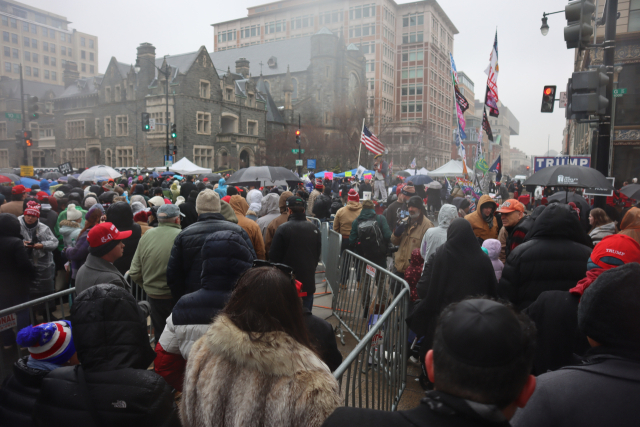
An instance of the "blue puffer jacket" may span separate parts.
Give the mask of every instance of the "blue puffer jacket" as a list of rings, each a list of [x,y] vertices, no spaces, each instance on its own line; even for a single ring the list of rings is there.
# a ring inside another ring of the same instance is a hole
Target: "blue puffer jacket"
[[[221,199],[227,195],[227,185],[225,185],[226,182],[224,178],[221,178],[218,182],[218,188],[215,189],[215,190],[219,195]]]

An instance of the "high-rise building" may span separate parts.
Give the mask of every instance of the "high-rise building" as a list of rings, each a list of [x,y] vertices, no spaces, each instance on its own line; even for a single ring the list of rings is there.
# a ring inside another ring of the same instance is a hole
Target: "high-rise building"
[[[408,165],[415,156],[420,167],[436,168],[449,161],[454,102],[453,89],[451,82],[449,53],[453,51],[453,40],[458,31],[436,0],[424,0],[400,5],[391,0],[284,0],[248,8],[248,16],[214,24],[214,52],[311,35],[325,27],[343,40],[345,44],[357,46],[365,57],[367,92],[366,122],[389,148],[395,165]]]
[[[98,74],[98,36],[81,33],[68,27],[69,21],[65,17],[11,0],[2,0],[0,4],[0,26],[2,33],[2,57],[0,69],[0,76],[19,78],[20,63],[23,67],[23,76],[25,80],[64,85],[62,76],[65,62],[77,62],[81,77],[90,77]]]

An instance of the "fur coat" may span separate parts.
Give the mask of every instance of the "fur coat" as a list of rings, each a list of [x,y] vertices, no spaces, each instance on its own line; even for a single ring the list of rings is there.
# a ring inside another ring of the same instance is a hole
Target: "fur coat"
[[[180,411],[183,427],[249,427],[253,426],[276,427],[284,426],[297,427],[309,427],[320,426],[339,404],[339,386],[326,365],[311,351],[283,332],[266,333],[261,341],[253,341],[224,315],[219,315],[205,334],[193,345],[187,364]]]

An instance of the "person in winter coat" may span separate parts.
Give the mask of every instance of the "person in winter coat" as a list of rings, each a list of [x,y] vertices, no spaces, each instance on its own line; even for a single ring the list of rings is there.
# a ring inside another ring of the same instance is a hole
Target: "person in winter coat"
[[[226,196],[227,196],[227,185],[225,185],[226,181],[223,177],[218,182],[218,186],[214,191],[219,195],[221,199]]]
[[[520,201],[513,199],[507,199],[496,212],[500,214],[503,226],[498,235],[498,240],[504,244],[504,260],[518,246],[523,243],[526,235],[533,225],[534,220],[529,216],[524,216],[525,207]]]
[[[398,221],[408,217],[408,212],[407,201],[413,196],[415,196],[415,188],[410,183],[409,185],[399,184],[396,189],[397,200],[391,203],[383,213],[387,221],[387,223],[392,230],[396,227]]]
[[[78,365],[70,321],[63,320],[54,322],[40,324],[36,326],[28,326],[20,330],[17,337],[17,343],[22,348],[27,348],[30,354],[20,358],[13,364],[12,374],[5,378],[0,389],[0,426],[19,426],[30,427],[35,425],[32,416],[33,410],[43,381],[48,373],[62,366]]]
[[[21,222],[11,213],[0,213],[0,270],[2,279],[0,283],[0,310],[15,306],[29,301],[29,293],[36,278],[36,271],[24,243],[21,231]],[[30,320],[28,310],[16,313],[18,329],[27,326]],[[12,330],[0,331],[3,346],[12,346],[14,342],[14,335]]]
[[[39,222],[40,210],[40,205],[32,201],[28,204],[22,216],[18,217],[22,237],[27,249],[28,255],[36,269],[36,276],[29,291],[30,299],[36,299],[51,294],[54,290],[54,285],[55,265],[53,259],[53,252],[58,246],[58,240],[50,229],[44,224]]]
[[[412,302],[418,301],[419,297],[417,291],[416,286],[422,274],[423,269],[425,261],[420,252],[420,249],[414,249],[411,255],[410,264],[405,271],[404,277],[408,284],[410,288],[410,298]]]
[[[425,233],[420,246],[420,253],[423,259],[426,260],[447,240],[447,231],[452,221],[458,217],[456,206],[449,204],[445,204],[440,207],[438,218],[438,226],[430,228]]]
[[[187,176],[186,177],[186,183],[182,184],[180,188],[180,195],[187,199],[191,193],[191,191],[198,190],[193,182],[193,177],[189,175]]]
[[[198,214],[196,208],[196,201],[199,194],[197,190],[192,190],[188,196],[185,202],[179,205],[180,211],[184,216],[181,221],[181,225],[182,229],[185,229],[196,222],[198,218]]]
[[[431,188],[427,188],[426,192],[428,197],[427,202],[427,210],[435,212],[439,211],[441,208],[441,193],[440,189]]]
[[[154,365],[155,371],[177,390],[182,391],[185,367],[193,344],[206,333],[212,321],[222,310],[229,299],[239,277],[250,268],[256,257],[255,251],[242,235],[235,231],[225,230],[212,233],[207,236],[201,249],[202,265],[202,287],[198,290],[181,297],[166,320],[166,327],[156,345],[157,356]]]
[[[67,209],[67,219],[60,221],[60,233],[63,237],[63,243],[65,247],[70,247],[74,246],[81,231],[82,213],[78,210],[74,204],[70,204]]]
[[[229,205],[221,201],[219,195],[212,190],[206,189],[198,195],[196,202],[196,208],[199,215],[197,222],[180,233],[175,239],[167,267],[167,283],[176,302],[184,295],[199,290],[201,286],[202,263],[201,250],[205,240],[209,234],[219,231],[229,230],[241,234],[249,245],[253,245],[247,233],[237,223],[237,218]],[[229,212],[223,214],[222,209]],[[232,222],[234,218],[236,223]]]
[[[74,246],[63,248],[63,256],[70,261],[71,267],[71,282],[72,288],[75,283],[75,279],[78,271],[85,261],[89,253],[89,244],[87,240],[88,233],[92,227],[100,223],[103,213],[101,205],[95,205],[86,214],[84,227],[81,230],[77,238]]]
[[[279,226],[288,221],[289,214],[286,205],[286,200],[294,195],[290,192],[285,190],[279,197],[278,205],[279,207],[280,215],[275,218],[270,222],[265,231],[265,251],[268,256],[273,238],[274,235]]]
[[[391,237],[391,243],[399,246],[398,250],[395,255],[394,264],[395,272],[401,277],[408,265],[412,250],[420,247],[424,235],[429,228],[434,226],[428,218],[427,220],[425,209],[422,200],[417,195],[409,199],[408,203],[409,217],[399,223],[396,227]]]
[[[362,210],[362,206],[359,202],[359,197],[357,192],[353,189],[350,189],[348,195],[347,205],[337,211],[333,223],[333,230],[342,235],[341,253],[349,246],[349,240],[353,223],[360,214]]]
[[[258,217],[257,223],[260,228],[264,240],[266,240],[266,231],[271,221],[280,215],[279,206],[279,195],[270,193],[263,197],[261,201],[261,207],[258,213],[259,219]]]
[[[439,317],[433,347],[425,358],[426,371],[430,379],[435,385],[435,390],[428,391],[415,409],[401,411],[387,411],[342,407],[338,408],[324,423],[322,427],[463,427],[508,427],[510,419],[519,407],[524,407],[535,390],[536,380],[530,373],[531,360],[535,346],[535,329],[529,319],[509,307],[487,299],[469,299],[447,307]]]
[[[37,202],[41,205],[40,214],[39,222],[43,223],[49,227],[51,231],[55,234],[54,230],[57,223],[58,214],[52,207],[49,203],[49,199],[46,193],[40,191],[36,196]],[[26,209],[26,203],[25,206]]]
[[[256,213],[260,212],[262,201],[263,196],[261,191],[254,188],[247,193],[246,200],[249,205],[249,209]]]
[[[8,213],[12,214],[17,217],[22,216],[24,208],[23,200],[30,194],[30,190],[25,188],[23,185],[17,185],[11,188],[11,200],[1,206],[0,207],[0,213]]]
[[[233,209],[238,219],[238,225],[245,230],[251,240],[258,259],[266,260],[263,237],[259,227],[256,222],[252,221],[245,216],[249,206],[243,196],[235,195],[230,198],[230,205]]]
[[[178,196],[180,196],[180,188],[177,180],[173,180],[175,181],[171,184],[170,189],[172,197],[172,202],[175,203],[177,199]]]
[[[313,216],[319,219],[323,222],[330,220],[331,214],[331,206],[332,202],[331,197],[331,188],[327,186],[324,189],[322,194],[317,197],[314,203],[313,208]]]
[[[432,346],[437,320],[442,310],[450,304],[472,296],[486,295],[492,297],[496,296],[496,279],[494,270],[490,259],[483,253],[479,244],[468,221],[456,217],[451,223],[447,231],[447,241],[436,250],[428,259],[416,288],[421,301],[412,312],[407,320],[410,329],[416,333],[418,337],[424,337],[420,349],[421,361]]]
[[[640,208],[635,207],[630,209],[622,216],[622,220],[619,225],[620,233],[621,234],[631,237],[639,243],[640,243]]]
[[[132,261],[142,235],[142,231],[140,225],[136,224],[133,219],[133,213],[130,205],[125,202],[115,202],[106,211],[106,221],[113,223],[116,228],[121,231],[131,231],[130,236],[123,241],[124,245],[124,252],[122,256],[114,262],[114,265],[120,272],[123,275],[130,269]]]
[[[306,212],[310,215],[308,216],[313,216],[313,214],[314,204],[317,197],[321,195],[324,188],[322,184],[322,180],[318,179],[315,184],[314,189],[310,194],[307,203]]]
[[[632,426],[637,424],[638,416],[637,396],[640,391],[640,317],[636,316],[640,309],[640,291],[637,284],[640,273],[640,264],[633,262],[604,272],[585,290],[578,306],[577,322],[580,332],[587,336],[591,348],[583,356],[582,363],[538,376],[536,389],[528,405],[516,413],[512,423],[513,427],[548,426],[568,427],[572,426],[591,427],[607,425],[616,426]]]
[[[496,202],[488,195],[484,194],[479,200],[476,211],[465,216],[465,219],[472,225],[474,233],[479,240],[482,241],[488,239],[497,239],[498,235],[498,224],[494,214],[497,208]]]
[[[275,233],[268,257],[272,262],[285,264],[293,268],[296,279],[302,283],[302,289],[307,295],[302,298],[303,304],[307,309],[312,310],[314,294],[316,289],[315,273],[321,254],[321,236],[317,226],[307,220],[305,213],[305,204],[303,198],[292,196],[285,202],[289,213],[288,221],[280,226]]]
[[[176,427],[180,425],[170,386],[156,373],[147,369],[156,356],[149,344],[146,326],[146,317],[129,291],[114,285],[97,285],[78,295],[71,308],[71,321],[73,325],[73,337],[80,365],[55,369],[44,378],[34,409],[33,416],[36,424],[54,427],[107,425],[112,426],[163,427]]]
[[[616,233],[615,225],[614,221],[609,218],[604,210],[600,208],[594,208],[589,213],[589,222],[592,227],[589,232],[592,242],[595,245],[601,241],[605,237]]]
[[[495,239],[488,239],[483,242],[482,247],[486,249],[494,270],[497,282],[499,281],[502,275],[504,264],[499,260],[499,256],[501,251],[501,244],[499,240]]]
[[[375,211],[375,206],[371,200],[365,200],[362,204],[362,209],[359,215],[352,223],[349,239],[349,248],[353,251],[359,254],[375,264],[381,266],[386,266],[387,247],[391,239],[392,233],[387,223],[386,218],[382,215],[377,215]],[[374,248],[368,248],[362,247],[364,243],[361,240],[359,234],[359,225],[367,221],[375,220],[382,234],[383,242],[382,247]]]
[[[589,347],[587,339],[578,329],[578,307],[580,299],[588,287],[604,272],[632,262],[640,262],[640,245],[631,238],[623,235],[606,236],[594,249],[588,261],[586,277],[579,281],[576,286],[568,291],[545,291],[524,312],[535,322],[538,333],[538,347],[534,360],[533,371],[534,375],[539,375],[577,362],[575,355],[582,356]]]
[[[586,275],[588,257],[591,252],[589,238],[576,215],[572,213],[567,205],[551,204],[539,215],[524,242],[513,250],[507,259],[498,288],[499,295],[507,299],[522,310],[535,301],[542,292],[553,290],[567,291]]]
[[[317,355],[303,321],[302,308],[292,276],[274,267],[251,268],[238,282],[222,314],[217,317],[204,335],[192,347],[187,364],[180,409],[180,414],[183,427],[246,426],[260,420],[260,425],[266,427],[319,427],[340,403],[339,386],[328,368]]]

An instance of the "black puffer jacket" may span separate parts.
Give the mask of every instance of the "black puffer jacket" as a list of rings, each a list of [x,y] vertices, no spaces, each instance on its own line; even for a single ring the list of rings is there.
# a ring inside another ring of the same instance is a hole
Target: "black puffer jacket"
[[[32,414],[44,377],[50,372],[42,370],[27,367],[28,355],[16,361],[13,367],[13,374],[6,378],[0,389],[0,427],[8,427],[12,426],[29,427],[34,425],[32,418]]]
[[[124,202],[118,202],[108,207],[106,214],[108,222],[112,222],[119,231],[123,231],[132,230],[132,235],[123,241],[125,246],[123,256],[114,262],[114,265],[120,272],[123,276],[129,270],[135,253],[142,234],[140,225],[134,222],[132,209],[128,203]]]
[[[170,387],[161,376],[147,369],[156,356],[149,344],[144,315],[129,292],[115,285],[96,285],[77,296],[71,309],[74,341],[81,366],[59,368],[50,372],[44,380],[34,410],[35,425],[52,427],[83,426],[180,426]]]
[[[343,356],[338,349],[333,328],[330,323],[323,319],[314,315],[305,307],[303,307],[303,315],[306,327],[310,337],[318,352],[321,359],[329,368],[333,372],[339,367],[343,360]]]
[[[330,218],[331,214],[331,208],[332,202],[330,196],[324,194],[320,194],[316,199],[314,203],[313,209],[313,213],[316,218],[321,219],[326,219]]]
[[[247,242],[242,234],[235,231],[227,230],[212,233],[207,236],[201,250],[202,263],[201,288],[180,298],[172,311],[173,325],[208,325],[212,320],[224,307],[228,300],[240,274],[249,269],[256,258],[256,254],[250,242]]]
[[[185,202],[179,205],[180,212],[185,215],[181,220],[181,225],[182,229],[186,229],[189,226],[197,222],[198,216],[196,209],[196,202],[198,194],[197,190],[193,190],[189,195]]]
[[[167,283],[171,290],[174,300],[178,300],[184,295],[199,290],[201,286],[202,262],[201,250],[207,237],[212,233],[220,231],[233,231],[241,235],[249,247],[254,247],[247,233],[238,225],[226,220],[221,213],[205,213],[198,216],[198,221],[182,231],[175,240],[167,268]]]
[[[292,267],[296,277],[303,285],[302,290],[307,293],[307,296],[312,296],[315,292],[315,271],[319,261],[321,253],[321,237],[320,232],[317,227],[306,219],[306,215],[303,213],[290,215],[287,222],[278,227],[275,234],[270,248],[269,257],[270,261],[277,263],[282,263]]]
[[[521,310],[530,305],[544,291],[556,290],[567,291],[586,275],[587,265],[591,250],[588,244],[589,238],[575,214],[571,213],[567,205],[550,204],[535,221],[533,227],[526,237],[524,242],[513,250],[507,258],[501,279],[498,286],[498,294],[508,299]]]
[[[10,298],[24,296],[24,302],[28,301],[29,289],[36,276],[36,271],[31,261],[23,242],[23,238],[20,229],[20,223],[15,215],[7,213],[0,213],[0,309],[5,308],[9,308],[3,305],[2,301],[9,303]]]

